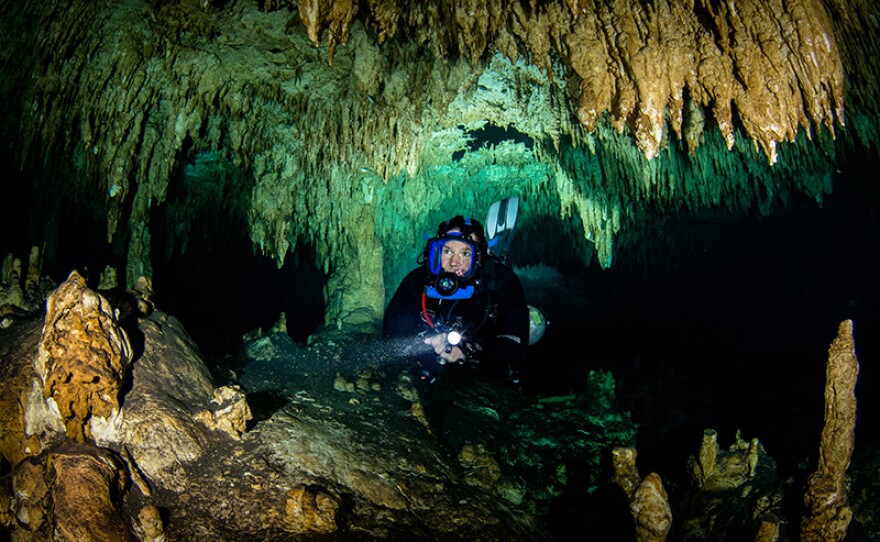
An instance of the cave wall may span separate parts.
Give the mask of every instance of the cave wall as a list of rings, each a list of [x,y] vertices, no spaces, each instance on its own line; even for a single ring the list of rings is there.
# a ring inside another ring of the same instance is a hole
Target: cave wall
[[[403,6],[378,2],[221,2],[132,0],[108,6],[84,2],[7,2],[0,24],[3,158],[30,187],[7,204],[28,206],[28,226],[17,225],[32,244],[46,244],[50,261],[64,230],[48,218],[73,214],[103,222],[103,236],[81,241],[107,244],[130,283],[153,272],[155,260],[186,249],[194,237],[246,236],[257,254],[271,257],[280,268],[291,253],[306,246],[325,275],[326,325],[372,324],[381,316],[384,303],[440,220],[459,212],[482,217],[494,199],[520,195],[523,233],[558,232],[585,267],[595,258],[607,268],[620,248],[637,246],[644,230],[683,210],[713,208],[767,214],[793,196],[823,201],[839,163],[857,152],[877,153],[877,7],[864,1],[737,2],[548,2],[539,4],[503,1]],[[524,264],[559,256],[537,247],[521,256]]]

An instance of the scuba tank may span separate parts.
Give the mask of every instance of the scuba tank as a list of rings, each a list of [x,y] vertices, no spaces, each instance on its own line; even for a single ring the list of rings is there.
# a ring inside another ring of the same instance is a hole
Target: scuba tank
[[[511,246],[518,212],[518,197],[511,197],[494,202],[490,207],[486,221],[486,235],[489,253],[504,262]],[[529,346],[537,343],[543,336],[549,323],[544,312],[539,308],[529,304]]]

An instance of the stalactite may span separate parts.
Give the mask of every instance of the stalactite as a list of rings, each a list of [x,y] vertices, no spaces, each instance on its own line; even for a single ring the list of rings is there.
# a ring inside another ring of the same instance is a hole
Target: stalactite
[[[30,90],[22,109],[22,153],[25,162],[37,162],[36,149],[46,149],[47,162],[68,151],[77,155],[77,172],[87,179],[74,188],[83,204],[106,214],[108,241],[121,232],[129,238],[129,281],[150,269],[151,211],[167,199],[174,172],[203,152],[222,151],[250,184],[240,190],[252,244],[281,263],[297,241],[314,245],[323,268],[346,273],[357,252],[349,236],[368,235],[359,242],[412,246],[427,221],[452,208],[428,204],[461,192],[459,206],[481,213],[486,198],[531,192],[568,224],[582,227],[585,261],[596,252],[602,265],[611,265],[616,250],[638,241],[637,228],[647,214],[712,207],[768,212],[798,191],[819,201],[827,191],[837,138],[877,138],[876,127],[855,117],[855,136],[843,131],[843,71],[869,88],[855,90],[859,105],[872,106],[876,55],[860,54],[857,27],[876,27],[874,8],[861,0],[810,0],[738,3],[607,0],[453,2],[413,3],[373,0],[363,3],[302,0],[289,20],[237,4],[206,10],[184,2],[135,3],[111,12],[94,5],[45,3],[17,9],[32,20],[40,49],[10,79]],[[374,210],[393,201],[392,190],[404,185],[416,203],[394,202],[385,221],[372,217],[377,231],[352,232],[351,213],[341,207],[364,184],[375,196]],[[533,140],[534,149],[468,149],[465,134],[487,124],[516,130]],[[449,130],[459,130],[458,144],[432,148]],[[438,174],[443,167],[470,168],[469,177]],[[505,177],[506,186],[482,186],[492,175]],[[401,255],[388,273],[397,276],[406,259]],[[418,227],[388,226],[391,221],[418,221]],[[516,161],[540,165],[522,175]],[[187,246],[188,227],[181,227],[180,246]],[[466,148],[466,157],[458,164],[452,157]],[[263,10],[279,9],[282,3],[266,3]],[[450,181],[444,192],[434,184]]]
[[[730,10],[725,4],[696,3],[689,10],[675,2],[661,2],[648,9],[638,2],[621,0],[556,3],[527,8],[521,2],[497,0],[488,4],[424,6],[412,3],[402,14],[400,4],[374,2],[363,16],[367,27],[378,27],[383,42],[404,26],[414,29],[436,54],[444,57],[451,46],[476,66],[489,48],[490,38],[495,36],[504,55],[515,61],[527,53],[535,66],[552,73],[551,49],[556,49],[581,83],[576,95],[578,116],[584,127],[591,132],[606,111],[619,131],[629,126],[638,148],[649,158],[655,157],[664,142],[665,112],[668,108],[678,137],[684,104],[683,89],[688,88],[696,105],[710,107],[730,148],[734,142],[732,107],[736,108],[748,134],[774,163],[779,142],[793,140],[798,130],[814,123],[831,127],[842,120],[843,69],[830,18],[822,0],[803,0],[790,5],[747,3]],[[313,0],[300,2],[301,17],[313,42],[320,43],[319,28],[351,26],[351,9],[333,9],[333,3]],[[331,54],[335,36],[349,37],[344,30],[331,31]],[[764,43],[782,44],[781,48],[765,49]],[[801,96],[812,97],[804,103]]]

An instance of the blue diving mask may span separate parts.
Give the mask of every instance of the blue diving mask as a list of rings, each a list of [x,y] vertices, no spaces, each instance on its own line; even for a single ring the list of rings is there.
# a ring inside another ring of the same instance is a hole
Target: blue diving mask
[[[459,232],[449,232],[442,236],[433,238],[428,241],[424,254],[424,264],[429,276],[426,293],[428,297],[442,299],[465,299],[473,296],[476,273],[480,262],[480,254],[479,245]],[[462,275],[444,271],[442,267],[442,258],[445,251],[449,250],[446,245],[451,241],[457,241],[466,245],[464,250],[469,251],[472,256],[470,268]]]

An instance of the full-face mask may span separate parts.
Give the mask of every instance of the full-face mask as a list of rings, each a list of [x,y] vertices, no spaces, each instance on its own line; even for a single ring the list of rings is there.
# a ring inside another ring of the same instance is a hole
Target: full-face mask
[[[443,299],[465,299],[473,296],[483,258],[487,250],[483,227],[478,221],[471,218],[459,215],[441,223],[438,228],[437,235],[428,241],[421,257],[421,262],[425,267],[428,273],[428,283],[426,287],[426,293],[428,297]],[[456,241],[466,244],[471,249],[473,256],[471,267],[461,276],[444,271],[442,267],[442,257],[447,242]]]
[[[429,276],[426,292],[428,297],[443,299],[464,299],[472,297],[474,293],[476,275],[480,264],[481,254],[479,244],[461,232],[448,232],[440,236],[431,239],[427,242],[424,254],[424,264]],[[442,270],[442,259],[447,243],[453,241],[465,244],[473,256],[470,268],[460,275]]]

